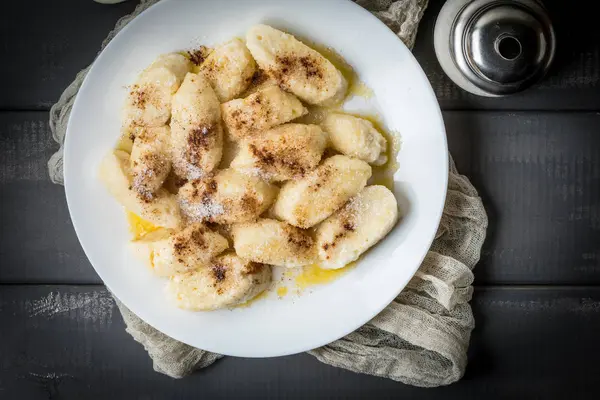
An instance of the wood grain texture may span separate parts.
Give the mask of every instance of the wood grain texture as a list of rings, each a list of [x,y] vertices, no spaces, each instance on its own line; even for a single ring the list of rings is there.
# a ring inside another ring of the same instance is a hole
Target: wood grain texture
[[[97,4],[90,0],[64,0],[43,6],[34,0],[23,0],[11,4],[11,12],[0,14],[0,59],[11,61],[0,63],[0,81],[3,89],[0,93],[0,109],[48,109],[80,70],[92,62],[100,48],[102,41],[113,27],[119,17],[131,12],[136,4],[134,0],[111,6]],[[451,82],[441,70],[433,50],[433,30],[436,17],[444,0],[430,0],[430,4],[425,14],[418,35],[414,53],[430,80],[442,107],[448,109],[575,110],[598,110],[600,103],[600,30],[591,28],[597,24],[595,14],[588,9],[589,5],[583,3],[579,6],[565,5],[564,0],[545,0],[556,28],[559,44],[556,60],[550,73],[542,83],[520,94],[505,98],[491,99],[469,95]]]
[[[94,60],[104,39],[120,17],[131,12],[138,1],[129,1],[115,5],[103,5],[90,0],[71,0],[49,1],[21,0],[10,3],[10,7],[0,14],[0,88],[0,109],[48,109],[54,103],[80,70],[86,67]]]
[[[4,282],[16,281],[20,282],[101,283],[87,259],[74,232],[67,207],[63,187],[51,183],[48,176],[47,161],[58,146],[53,140],[48,125],[48,113],[44,112],[27,113],[23,112],[0,113],[0,260],[0,280]]]
[[[476,283],[599,284],[600,277],[600,113],[557,113],[445,112],[444,116],[448,134],[450,151],[456,161],[459,171],[469,177],[482,196],[490,221],[488,235],[476,273]]]
[[[182,380],[174,380],[154,372],[148,355],[125,331],[122,320],[108,293],[103,287],[49,286],[0,286],[0,325],[11,329],[0,329],[0,397],[8,399],[106,399],[223,398],[333,398],[356,399],[368,397],[389,398],[463,399],[468,398],[503,399],[509,398],[572,399],[593,398],[597,385],[590,377],[600,375],[600,366],[593,357],[600,349],[597,333],[600,328],[600,288],[533,289],[489,288],[476,290],[473,304],[478,323],[472,338],[467,371],[463,380],[448,387],[424,390],[379,378],[356,374],[324,365],[306,354],[272,359],[252,359],[226,358],[206,369]]]
[[[600,133],[600,113],[568,113],[444,112],[450,150],[461,173],[469,177],[480,192],[490,218],[490,228],[476,276],[477,284],[600,284]],[[45,163],[57,146],[51,139],[44,112],[0,113],[0,177],[1,193],[0,257],[4,260],[0,275],[0,282],[101,283],[82,251],[71,224],[62,187],[50,184]]]

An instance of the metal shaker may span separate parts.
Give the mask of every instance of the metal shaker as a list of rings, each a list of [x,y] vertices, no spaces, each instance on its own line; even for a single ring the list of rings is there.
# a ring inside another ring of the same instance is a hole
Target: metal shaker
[[[492,97],[503,96],[519,92],[538,82],[549,69],[555,54],[556,40],[551,21],[544,6],[538,0],[447,0],[437,17],[434,34],[434,46],[437,58],[445,73],[459,86],[465,90],[476,95]]]

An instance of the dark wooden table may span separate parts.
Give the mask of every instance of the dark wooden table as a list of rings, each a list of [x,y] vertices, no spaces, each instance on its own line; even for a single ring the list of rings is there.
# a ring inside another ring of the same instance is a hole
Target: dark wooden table
[[[473,333],[466,376],[458,384],[427,390],[325,366],[307,354],[271,359],[226,358],[186,379],[174,380],[154,372],[148,354],[125,332],[123,321],[82,250],[72,228],[62,188],[49,182],[46,162],[56,149],[48,125],[48,110],[78,71],[93,61],[101,43],[118,18],[134,10],[135,1],[113,6],[99,5],[89,0],[24,0],[6,3],[0,21],[0,399],[81,399],[246,398],[361,398],[365,397],[442,399],[599,398],[600,350],[600,30],[595,12],[577,9],[561,0],[545,0],[556,26],[559,42],[556,63],[542,84],[509,98],[487,99],[470,96],[452,84],[439,67],[432,48],[432,26],[443,1],[433,0],[425,15],[414,52],[431,81],[444,112],[450,148],[460,171],[471,179],[482,195],[490,217],[490,228],[476,276],[474,307],[477,325]]]

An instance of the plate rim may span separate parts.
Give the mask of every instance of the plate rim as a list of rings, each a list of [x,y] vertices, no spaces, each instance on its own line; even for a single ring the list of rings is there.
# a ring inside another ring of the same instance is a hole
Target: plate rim
[[[428,245],[426,250],[418,257],[419,261],[410,271],[405,280],[397,285],[399,289],[383,304],[375,314],[355,319],[359,321],[343,334],[324,335],[314,347],[298,349],[293,346],[289,346],[289,350],[273,354],[261,355],[253,353],[246,354],[230,353],[220,350],[206,350],[220,353],[224,355],[253,358],[276,357],[297,354],[319,348],[343,337],[353,332],[373,319],[393,302],[406,286],[418,270],[426,257],[435,238],[438,227],[442,217],[448,190],[449,170],[450,171],[447,135],[441,108],[427,76],[412,52],[397,35],[372,13],[361,6],[350,0],[332,0],[332,2],[349,4],[360,12],[363,18],[370,18],[385,28],[387,36],[391,35],[399,44],[424,81],[428,96],[435,105],[435,116],[439,123],[441,140],[444,149],[443,156],[444,173],[442,174],[443,184],[441,191],[441,201],[435,216],[436,225],[427,241]],[[88,260],[109,292],[143,321],[160,332],[178,341],[195,347],[196,345],[170,334],[172,329],[165,327],[158,328],[155,324],[148,322],[152,319],[144,309],[134,309],[113,292],[100,271],[94,264],[88,255],[89,253],[81,239],[80,233],[82,229],[77,219],[73,215],[72,197],[70,195],[68,174],[69,166],[70,131],[72,130],[71,117],[81,105],[80,96],[76,96],[68,121],[63,149],[64,185],[67,204],[70,218],[78,240]],[[118,32],[105,47],[98,54],[92,63],[77,93],[86,89],[90,82],[88,78],[99,63],[95,62],[102,57],[110,47],[114,45],[115,39],[134,26],[139,18],[150,10],[167,6],[181,0],[161,0],[144,10]],[[278,0],[292,3],[296,0]]]

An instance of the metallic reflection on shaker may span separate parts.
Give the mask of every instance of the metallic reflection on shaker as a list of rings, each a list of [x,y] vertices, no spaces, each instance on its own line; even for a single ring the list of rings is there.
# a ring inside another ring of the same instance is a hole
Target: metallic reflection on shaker
[[[522,91],[539,81],[549,69],[555,54],[556,40],[552,24],[543,5],[538,0],[447,0],[437,18],[434,35],[434,45],[437,58],[444,71],[458,86],[473,94],[492,97],[508,95]]]

